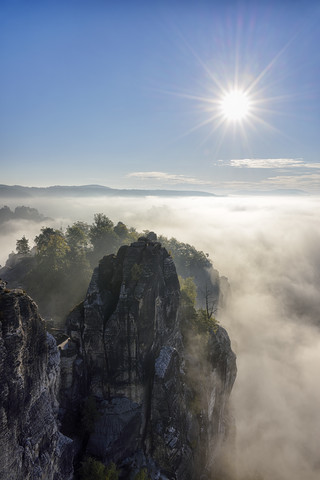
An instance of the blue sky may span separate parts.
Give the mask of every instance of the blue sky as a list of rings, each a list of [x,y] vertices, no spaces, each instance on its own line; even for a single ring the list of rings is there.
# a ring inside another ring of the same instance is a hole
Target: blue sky
[[[257,2],[173,1],[144,2],[140,1],[2,1],[0,5],[0,158],[1,166],[0,183],[42,186],[57,184],[74,185],[95,183],[117,188],[169,188],[229,192],[278,189],[299,189],[312,193],[320,193],[320,30],[320,4],[316,1],[261,1]],[[227,120],[221,113],[221,98],[235,88],[246,93],[250,103],[250,113],[239,122]]]

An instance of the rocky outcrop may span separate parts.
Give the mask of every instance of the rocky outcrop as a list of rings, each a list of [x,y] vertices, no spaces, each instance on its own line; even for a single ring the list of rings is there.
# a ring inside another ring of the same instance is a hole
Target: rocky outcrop
[[[146,468],[151,479],[194,480],[214,469],[219,449],[228,433],[228,399],[236,374],[235,357],[231,349],[228,336],[223,328],[217,327],[209,333],[186,344],[181,332],[179,308],[180,288],[173,259],[157,241],[156,235],[150,235],[128,246],[121,247],[117,255],[104,257],[94,272],[85,301],[73,310],[68,319],[68,331],[70,338],[61,351],[61,393],[60,397],[64,429],[82,438],[82,449],[88,454],[99,458],[107,465],[114,461],[121,470],[122,478],[132,479],[142,468]]]
[[[59,432],[57,421],[58,405],[56,396],[59,379],[59,355],[54,338],[46,332],[43,320],[39,316],[35,303],[21,290],[7,290],[5,282],[0,281],[0,447],[0,478],[7,480],[68,480],[72,478],[72,440]]]

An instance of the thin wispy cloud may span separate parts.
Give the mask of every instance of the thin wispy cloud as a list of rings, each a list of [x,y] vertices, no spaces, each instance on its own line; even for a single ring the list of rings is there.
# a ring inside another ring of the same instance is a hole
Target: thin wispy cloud
[[[245,158],[241,159],[219,160],[214,166],[229,166],[237,168],[264,169],[284,169],[299,168],[310,169],[308,168],[316,169],[320,169],[320,163],[306,163],[303,158]]]
[[[293,158],[256,158],[252,159],[249,158],[245,159],[233,159],[229,162],[232,167],[243,168],[293,168],[304,166],[303,158],[291,159]]]
[[[171,174],[164,172],[152,171],[150,172],[133,172],[126,175],[129,177],[136,177],[142,180],[151,180],[167,182],[171,184],[180,184],[203,185],[210,185],[211,182],[187,176],[180,174]]]
[[[320,173],[309,173],[311,174],[295,175],[281,175],[268,178],[259,183],[269,186],[285,188],[296,188],[303,189],[316,192],[320,192]]]

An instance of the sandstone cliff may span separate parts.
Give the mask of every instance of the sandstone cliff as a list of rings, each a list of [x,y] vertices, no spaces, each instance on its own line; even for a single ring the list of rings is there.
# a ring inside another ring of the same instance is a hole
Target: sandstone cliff
[[[63,435],[59,431],[57,421],[58,404],[56,396],[59,379],[59,355],[54,338],[46,332],[44,323],[39,316],[35,303],[21,290],[7,290],[5,282],[0,281],[0,446],[0,478],[6,480],[68,480],[72,478],[72,440]]]
[[[180,288],[173,260],[152,234],[128,246],[121,247],[117,255],[104,257],[94,272],[85,301],[73,310],[68,319],[68,331],[70,339],[61,351],[61,400],[64,430],[81,439],[80,455],[87,454],[100,458],[106,465],[114,461],[120,470],[122,478],[132,479],[142,468],[146,468],[151,479],[170,479],[183,480],[205,478],[206,473],[214,472],[220,447],[229,432],[228,399],[236,374],[235,358],[226,331],[220,326],[203,337],[187,341],[181,334],[179,308]],[[91,410],[90,425],[88,425],[88,404]]]

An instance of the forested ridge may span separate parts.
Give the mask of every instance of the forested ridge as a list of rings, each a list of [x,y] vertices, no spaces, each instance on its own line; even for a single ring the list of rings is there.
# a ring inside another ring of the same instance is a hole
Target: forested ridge
[[[116,253],[120,246],[137,241],[139,237],[147,235],[149,231],[138,232],[134,227],[129,227],[119,220],[116,224],[103,213],[96,213],[91,224],[78,220],[64,230],[50,227],[42,227],[38,235],[33,239],[29,239],[24,235],[16,241],[16,252],[10,255],[5,267],[0,270],[0,276],[9,282],[10,286],[23,288],[38,304],[42,315],[55,327],[63,327],[65,318],[69,311],[84,298],[93,270],[105,255]],[[219,294],[219,273],[213,269],[211,261],[205,253],[186,243],[160,235],[158,240],[168,251],[173,258],[179,275],[186,307],[201,307],[207,312],[206,317],[211,318],[214,312]]]

